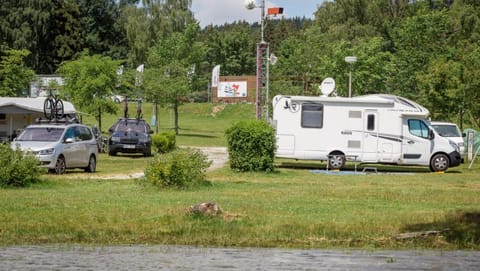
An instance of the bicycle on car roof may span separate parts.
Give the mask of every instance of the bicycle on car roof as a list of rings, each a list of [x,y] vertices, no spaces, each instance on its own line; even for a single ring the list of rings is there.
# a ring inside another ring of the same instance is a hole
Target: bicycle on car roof
[[[60,119],[64,117],[64,106],[63,102],[59,97],[59,95],[55,95],[53,94],[51,89],[50,88],[49,93],[49,94],[46,99],[45,99],[43,108],[44,112],[45,118],[49,120],[56,119]]]

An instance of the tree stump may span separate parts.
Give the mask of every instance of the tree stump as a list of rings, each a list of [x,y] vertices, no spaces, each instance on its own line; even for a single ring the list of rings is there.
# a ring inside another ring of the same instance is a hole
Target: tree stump
[[[205,203],[201,203],[194,205],[190,206],[187,211],[188,214],[198,215],[202,215],[215,216],[222,214],[222,212],[220,208],[217,203],[211,202],[203,202]]]

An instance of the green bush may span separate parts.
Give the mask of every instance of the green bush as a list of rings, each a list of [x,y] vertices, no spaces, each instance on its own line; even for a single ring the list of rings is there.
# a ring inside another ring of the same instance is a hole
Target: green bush
[[[0,144],[0,187],[24,187],[36,182],[39,181],[39,177],[41,173],[41,169],[38,166],[38,160],[32,155],[25,155],[20,149],[13,150],[8,144]]]
[[[229,158],[231,169],[237,170],[242,172],[249,171],[274,171],[274,166],[275,138],[275,133],[273,128],[269,126],[266,122],[258,120],[248,120],[239,122],[226,130]]]
[[[170,187],[183,188],[202,183],[205,179],[205,172],[211,164],[206,155],[199,150],[187,148],[185,149],[177,149],[171,152],[163,154],[156,154],[150,161],[145,171],[145,178],[142,180],[147,183],[150,183],[159,188],[166,187]]]
[[[152,136],[152,145],[154,149],[157,153],[166,153],[171,151],[175,149],[176,143],[176,137],[175,132],[171,131],[173,132],[165,132],[158,134]]]

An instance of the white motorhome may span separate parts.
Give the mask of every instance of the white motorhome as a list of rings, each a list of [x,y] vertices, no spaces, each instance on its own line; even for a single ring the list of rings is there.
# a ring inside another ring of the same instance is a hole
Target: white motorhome
[[[429,124],[428,119],[429,111],[422,106],[408,99],[391,95],[375,94],[350,98],[340,97],[328,97],[290,96],[276,95],[273,100],[273,123],[276,130],[277,157],[299,159],[328,161],[328,167],[336,169],[342,168],[347,160],[363,163],[379,163],[405,165],[416,165],[429,166],[432,171],[444,171],[451,167],[458,166],[461,159],[457,145],[444,137],[440,136]]]

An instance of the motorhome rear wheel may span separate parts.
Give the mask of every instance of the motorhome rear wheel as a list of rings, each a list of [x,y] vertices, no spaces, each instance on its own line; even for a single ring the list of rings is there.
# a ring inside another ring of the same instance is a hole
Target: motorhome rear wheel
[[[337,154],[333,154],[335,155],[330,155],[329,157],[328,164],[329,162],[329,167],[333,169],[338,169],[342,168],[345,164],[345,156],[343,155]]]

